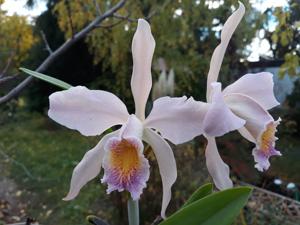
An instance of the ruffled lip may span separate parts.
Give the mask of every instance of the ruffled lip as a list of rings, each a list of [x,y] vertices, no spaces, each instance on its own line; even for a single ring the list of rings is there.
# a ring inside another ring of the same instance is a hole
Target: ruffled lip
[[[252,153],[254,157],[254,161],[256,162],[255,167],[256,168],[260,171],[262,172],[268,169],[270,166],[269,158],[272,156],[281,156],[282,154],[273,147],[271,147],[268,152],[269,153],[266,153],[260,150],[261,149],[254,148]]]
[[[102,183],[107,183],[108,186],[107,191],[108,194],[117,189],[120,192],[125,190],[129,191],[133,200],[138,200],[149,178],[149,164],[148,160],[144,157],[143,152],[143,146],[142,141],[135,137],[125,138],[127,139],[114,137],[108,140],[104,148],[105,150],[105,154],[103,162],[104,174],[102,179]]]
[[[276,121],[272,121],[265,126],[265,129],[260,136],[256,147],[254,148],[252,153],[254,157],[255,162],[256,162],[255,166],[259,171],[263,172],[263,171],[268,169],[270,166],[269,158],[272,156],[279,156],[283,155],[280,152],[275,149],[275,143],[278,138],[275,136],[277,129],[277,127],[280,123],[281,119],[280,118]]]

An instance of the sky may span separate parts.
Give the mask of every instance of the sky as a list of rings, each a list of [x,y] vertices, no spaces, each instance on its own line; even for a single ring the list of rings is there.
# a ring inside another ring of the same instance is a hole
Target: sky
[[[19,15],[29,16],[34,17],[40,15],[41,13],[42,12],[46,10],[46,1],[37,1],[37,5],[32,9],[28,9],[27,7],[24,7],[26,0],[5,0],[5,1],[1,7],[1,9],[7,11],[8,16],[9,15],[13,15],[15,13]]]
[[[29,9],[24,6],[27,0],[5,0],[4,4],[1,7],[2,10],[6,10],[8,15],[12,15],[15,13],[21,15],[32,17],[38,16],[42,12],[46,10],[46,2],[42,1],[38,1],[38,3],[33,9]],[[252,42],[247,48],[251,53],[247,59],[250,61],[259,61],[259,55],[270,55],[270,48],[269,44],[266,40],[259,38],[260,34],[258,31],[257,37],[254,38]],[[288,6],[288,0],[250,0],[254,8],[260,11],[265,11],[268,7],[273,7]],[[215,7],[214,1],[211,1],[211,7]],[[196,2],[200,2],[202,0],[196,0]]]
[[[276,7],[287,6],[288,4],[288,0],[250,0],[250,4],[251,3],[253,4],[251,5],[259,10],[264,11],[268,8],[272,7]]]

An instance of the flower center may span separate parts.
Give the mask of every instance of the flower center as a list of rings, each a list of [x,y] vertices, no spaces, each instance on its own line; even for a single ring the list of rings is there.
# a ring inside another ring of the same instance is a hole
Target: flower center
[[[266,129],[261,136],[261,143],[260,148],[264,153],[268,153],[268,152],[273,145],[273,144],[275,140],[276,127],[277,125],[272,122],[270,122],[266,127]]]
[[[140,164],[139,156],[136,147],[131,143],[124,139],[118,143],[112,146],[111,151],[110,158],[111,166],[120,173],[122,180],[124,179],[128,181],[135,171],[139,168]]]
[[[106,154],[103,160],[104,175],[102,179],[102,183],[107,183],[108,185],[107,193],[110,193],[115,190],[122,191],[126,190],[130,192],[132,197],[134,200],[138,199],[142,192],[143,188],[146,188],[146,183],[149,178],[149,165],[148,161],[144,156],[142,151],[143,147],[142,141],[134,137],[123,139],[125,138],[111,138],[107,143],[105,147]]]

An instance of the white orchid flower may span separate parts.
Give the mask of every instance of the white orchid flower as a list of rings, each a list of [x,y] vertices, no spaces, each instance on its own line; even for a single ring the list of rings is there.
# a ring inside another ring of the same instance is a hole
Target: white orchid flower
[[[160,97],[165,96],[174,96],[175,82],[175,74],[173,69],[171,69],[168,74],[168,77],[166,70],[162,70],[159,76],[159,79],[154,84],[152,92],[152,100],[155,100]]]
[[[50,103],[49,116],[57,122],[71,129],[77,130],[85,136],[99,135],[109,128],[118,125],[123,125],[120,129],[104,136],[97,145],[86,153],[81,161],[75,168],[71,179],[70,190],[64,200],[74,199],[85,184],[99,174],[102,166],[104,170],[104,175],[101,182],[108,184],[107,194],[113,191],[129,191],[133,200],[139,199],[149,177],[149,164],[143,153],[144,146],[142,140],[146,142],[152,147],[158,163],[163,186],[163,195],[161,215],[165,218],[165,212],[171,197],[171,187],[175,181],[177,176],[176,164],[172,150],[168,143],[162,137],[176,144],[182,143],[190,140],[201,133],[201,129],[198,125],[201,121],[199,103],[190,98],[183,97],[177,98],[163,97],[155,101],[151,112],[145,120],[145,106],[152,86],[151,69],[151,64],[155,46],[155,42],[149,25],[144,19],[139,19],[137,29],[132,42],[133,66],[133,72],[131,82],[131,87],[135,103],[135,114],[129,115],[125,105],[118,97],[111,93],[99,90],[91,90],[81,86],[73,87],[67,90],[54,93],[49,97]]]
[[[280,117],[276,122],[267,111],[279,104],[274,95],[272,74],[265,72],[253,74],[246,74],[232,84],[228,86],[222,91],[221,83],[217,82],[219,72],[225,52],[232,34],[237,27],[245,12],[244,4],[240,3],[239,7],[228,19],[224,25],[221,35],[221,42],[217,47],[213,53],[207,80],[207,101],[209,106],[203,122],[203,132],[207,139],[208,143],[205,151],[207,168],[214,181],[218,189],[224,189],[232,187],[232,182],[229,176],[229,167],[224,163],[219,154],[217,148],[215,138],[233,130],[238,130],[242,136],[255,144],[253,151],[254,159],[256,163],[255,167],[260,171],[268,169],[270,165],[269,158],[274,155],[281,155],[279,151],[275,150],[275,142],[277,138],[275,136],[276,128],[280,121]]]

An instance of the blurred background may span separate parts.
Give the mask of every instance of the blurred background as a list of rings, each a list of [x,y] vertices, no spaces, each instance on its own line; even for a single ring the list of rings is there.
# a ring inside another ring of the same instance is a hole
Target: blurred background
[[[43,72],[74,85],[83,85],[89,88],[106,90],[114,93],[126,103],[130,112],[134,112],[130,83],[132,67],[131,42],[137,23],[137,18],[145,18],[151,23],[152,31],[156,41],[156,48],[153,61],[153,89],[147,105],[148,112],[156,98],[167,95],[176,96],[192,96],[198,100],[205,101],[206,81],[210,59],[213,51],[220,41],[220,32],[226,20],[238,6],[237,0],[128,0],[119,10],[105,20],[95,29],[65,52]],[[230,41],[219,77],[225,87],[246,73],[268,71],[274,73],[275,95],[281,105],[270,112],[276,119],[281,116],[282,122],[279,128],[277,146],[284,156],[271,158],[271,168],[262,174],[255,169],[252,154],[253,145],[245,140],[235,131],[217,139],[219,149],[224,160],[231,168],[232,176],[237,185],[252,184],[256,188],[247,206],[241,213],[235,224],[239,225],[256,224],[280,225],[285,224],[300,225],[300,94],[299,67],[300,45],[300,0],[240,0],[246,5],[246,14]],[[17,96],[0,104],[0,224],[23,222],[28,218],[34,218],[41,224],[71,225],[76,224],[87,224],[85,217],[91,214],[96,215],[108,221],[113,225],[126,224],[127,218],[126,203],[127,193],[113,193],[108,196],[105,192],[106,187],[100,184],[100,179],[95,179],[83,188],[79,196],[71,202],[65,202],[61,200],[68,191],[70,178],[74,167],[81,159],[85,152],[96,144],[100,137],[84,137],[75,131],[68,130],[50,120],[47,115],[49,94],[61,89],[39,80],[35,80]],[[22,66],[34,70],[62,44],[84,28],[98,16],[101,15],[119,1],[111,0],[0,0],[0,96],[5,96],[27,77],[17,69]],[[169,209],[169,214],[179,208],[192,192],[203,183],[211,181],[206,169],[204,155],[205,139],[198,137],[191,142],[173,147],[178,165],[178,178],[173,190],[173,197]],[[162,191],[160,177],[155,158],[150,148],[146,147],[145,153],[151,164],[151,177],[141,199],[141,219],[144,224],[151,224],[160,213],[161,195]]]

